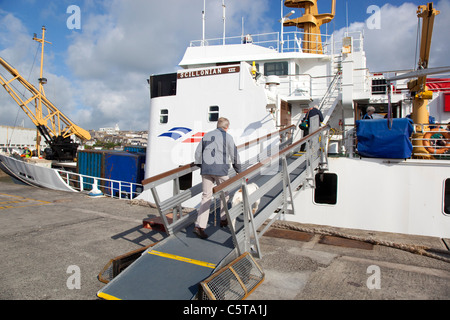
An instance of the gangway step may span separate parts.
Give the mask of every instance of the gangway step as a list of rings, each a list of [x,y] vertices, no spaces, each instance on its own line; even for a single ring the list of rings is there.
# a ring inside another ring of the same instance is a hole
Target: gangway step
[[[216,227],[212,225],[206,229],[209,237],[203,240],[196,237],[193,231],[194,225],[192,224],[176,234],[169,237],[144,252],[138,259],[98,292],[98,297],[109,300],[115,299],[126,300],[187,300],[195,298],[198,291],[199,283],[210,276],[227,256],[233,251],[234,247],[229,229]]]

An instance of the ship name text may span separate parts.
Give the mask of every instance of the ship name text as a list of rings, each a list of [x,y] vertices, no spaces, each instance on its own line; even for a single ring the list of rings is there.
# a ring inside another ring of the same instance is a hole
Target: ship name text
[[[235,66],[233,67],[221,67],[205,69],[190,71],[186,71],[178,72],[177,78],[180,79],[188,78],[192,78],[206,76],[218,75],[220,74],[235,73],[240,71],[240,67],[239,66]]]

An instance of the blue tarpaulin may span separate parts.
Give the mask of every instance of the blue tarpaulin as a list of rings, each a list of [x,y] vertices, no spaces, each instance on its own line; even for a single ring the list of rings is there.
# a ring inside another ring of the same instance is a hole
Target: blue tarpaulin
[[[357,148],[360,155],[365,157],[382,158],[395,158],[393,159],[408,158],[411,156],[413,148],[409,138],[413,131],[413,126],[410,120],[405,118],[392,119],[392,125],[389,129],[387,119],[362,120],[356,121],[357,129],[357,135],[358,143]]]

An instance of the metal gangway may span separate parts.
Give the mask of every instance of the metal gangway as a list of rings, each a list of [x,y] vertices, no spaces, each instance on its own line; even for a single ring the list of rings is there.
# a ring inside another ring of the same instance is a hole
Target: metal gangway
[[[219,270],[229,266],[236,260],[242,261],[243,256],[260,258],[262,254],[259,240],[272,224],[283,215],[295,213],[293,198],[296,191],[307,185],[314,187],[315,171],[327,170],[327,137],[329,126],[320,127],[318,117],[311,118],[310,135],[293,142],[295,125],[238,146],[240,152],[252,147],[261,151],[244,163],[244,170],[214,188],[210,219],[206,231],[209,237],[205,239],[198,239],[193,232],[197,210],[187,211],[183,210],[182,203],[194,197],[199,196],[202,191],[201,182],[186,190],[180,190],[180,178],[199,169],[192,163],[144,180],[143,184],[150,189],[168,237],[144,251],[140,257],[107,284],[97,295],[102,299],[195,299],[203,282],[216,274],[227,274]],[[173,196],[163,200],[159,198],[157,187],[167,183],[173,183]],[[224,204],[229,227],[220,228],[215,219],[219,213],[221,204]],[[259,268],[250,260],[244,264],[243,278],[250,279],[253,271]],[[227,195],[231,197],[238,190],[242,191],[242,202],[233,206],[225,201]],[[242,297],[246,297],[252,289],[244,287],[246,281],[238,280],[243,290]],[[259,187],[253,193],[249,193],[249,184],[255,184]],[[217,293],[216,298],[227,296],[223,293]],[[253,203],[258,203],[257,210],[252,210]],[[228,272],[238,277],[237,271]],[[231,280],[225,281],[230,286]]]

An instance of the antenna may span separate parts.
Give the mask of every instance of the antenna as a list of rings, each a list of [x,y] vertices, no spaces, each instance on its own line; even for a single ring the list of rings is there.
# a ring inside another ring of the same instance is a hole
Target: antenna
[[[226,11],[225,0],[222,0],[223,16],[223,45],[225,45],[225,41],[226,25]]]
[[[244,39],[244,17],[242,17],[242,42]]]
[[[205,44],[205,18],[206,4],[206,0],[204,0],[202,15],[202,46],[206,45]]]
[[[348,35],[348,1],[346,1],[346,27],[347,37]]]

